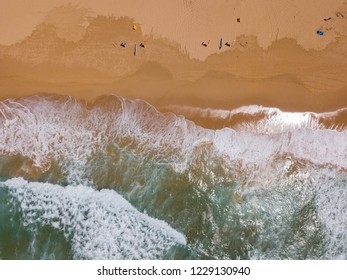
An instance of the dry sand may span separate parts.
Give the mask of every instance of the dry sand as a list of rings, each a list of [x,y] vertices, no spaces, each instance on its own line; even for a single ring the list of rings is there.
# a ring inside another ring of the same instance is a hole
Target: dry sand
[[[161,108],[172,104],[228,109],[251,104],[275,107],[291,111],[331,111],[347,106],[347,2],[339,0],[269,0],[191,1],[187,0],[165,1],[150,0],[142,1],[85,1],[79,6],[74,5],[78,1],[50,1],[36,0],[29,2],[4,0],[0,18],[0,81],[0,98],[17,97],[43,92],[77,96],[83,99],[91,100],[100,95],[114,93],[130,98],[142,98]],[[137,47],[137,56],[133,57],[133,46],[145,42],[146,48]],[[231,47],[224,45],[218,50],[220,37],[231,43]],[[123,49],[119,45],[122,40],[127,40],[127,48]],[[316,35],[317,30],[324,31],[324,36]],[[206,47],[201,46],[202,41],[211,43]],[[138,27],[136,31],[131,29],[135,22]]]

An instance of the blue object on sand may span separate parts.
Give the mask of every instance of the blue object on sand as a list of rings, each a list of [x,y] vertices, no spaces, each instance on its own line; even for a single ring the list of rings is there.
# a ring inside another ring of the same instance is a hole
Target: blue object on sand
[[[324,32],[323,31],[319,31],[318,29],[317,33],[318,35],[323,36],[324,34]]]

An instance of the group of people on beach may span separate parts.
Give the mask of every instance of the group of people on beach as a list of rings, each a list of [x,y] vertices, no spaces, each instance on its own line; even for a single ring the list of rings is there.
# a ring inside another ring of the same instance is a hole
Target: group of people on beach
[[[126,48],[127,47],[127,43],[126,40],[125,40],[121,42],[120,45],[122,48]],[[234,42],[225,42],[224,45],[228,47],[231,47],[235,42],[235,40],[232,41]],[[210,43],[210,40],[209,39],[207,43],[204,41],[200,44],[204,47],[208,47]],[[220,51],[222,49],[223,45],[223,38],[220,38],[219,47]],[[134,49],[134,56],[136,56],[137,52],[137,44],[135,44]],[[145,48],[145,45],[142,41],[139,45],[139,47],[144,48]],[[132,28],[134,31],[137,30],[137,26],[134,24]],[[113,43],[114,47],[118,47],[117,46],[116,42]],[[239,18],[238,21],[239,23]]]
[[[122,48],[126,48],[127,46],[127,41],[125,40],[121,42],[120,45]],[[207,47],[209,46],[210,42],[210,40],[208,40],[207,44],[204,40],[201,44],[202,46]],[[235,39],[232,43],[227,42],[226,41],[224,45],[228,47],[230,47],[235,43]],[[223,38],[221,38],[220,41],[219,45],[219,49],[222,49],[223,45]],[[134,49],[134,56],[136,56],[137,52],[137,44],[135,44]],[[139,47],[144,48],[145,48],[145,45],[142,41],[139,45]],[[114,47],[117,47],[117,43],[115,42],[113,43]]]
[[[122,48],[126,48],[127,47],[127,43],[125,40],[121,42],[120,45]],[[135,44],[134,49],[134,56],[136,56],[137,52],[137,44]],[[142,41],[139,45],[139,47],[144,48],[145,48],[145,45]],[[113,43],[114,47],[118,47],[117,46],[116,42]]]
[[[202,41],[201,45],[206,48],[209,47],[210,43],[210,40],[206,41],[208,42]],[[230,47],[235,44],[235,40],[234,39],[231,43],[227,41],[227,42],[224,43],[224,46],[229,47]],[[122,48],[126,48],[127,44],[127,43],[125,40],[121,42],[120,45]],[[344,15],[340,12],[339,12],[335,14],[337,18],[344,18]],[[219,46],[219,50],[221,50],[223,46],[223,38],[220,38]],[[324,31],[320,30],[317,30],[317,34],[322,36],[324,35]],[[134,49],[134,56],[136,56],[137,50],[137,44],[135,44]],[[137,30],[137,26],[135,23],[132,27],[132,28],[135,32]],[[144,48],[145,48],[145,45],[142,41],[139,45],[139,47]],[[334,18],[330,17],[328,18],[324,18],[324,21],[329,21],[333,19]],[[117,44],[115,42],[113,43],[114,47],[117,47]],[[240,23],[240,18],[237,18],[237,22]],[[245,45],[241,43],[239,44],[243,47],[245,47]]]
[[[126,48],[127,47],[127,43],[125,39],[124,41],[121,42],[120,45],[122,48]],[[137,44],[135,44],[134,49],[134,56],[136,56],[137,52]],[[143,42],[142,41],[139,45],[139,47],[144,48],[145,48],[145,43]],[[135,24],[133,24],[132,28],[135,32],[137,29],[137,25]],[[118,47],[117,46],[116,42],[113,43],[114,47]]]
[[[122,41],[120,45],[121,47],[126,48],[127,42],[126,41]],[[139,45],[140,47],[145,48],[145,45],[142,41]],[[117,46],[115,42],[114,44],[115,48]]]
[[[201,44],[202,46],[207,47],[209,46],[210,42],[210,40],[208,40],[207,44],[204,40]],[[228,47],[230,47],[234,44],[235,40],[231,43],[227,42],[226,41],[224,45]],[[221,38],[220,41],[219,45],[219,49],[222,49],[223,45],[223,38]]]

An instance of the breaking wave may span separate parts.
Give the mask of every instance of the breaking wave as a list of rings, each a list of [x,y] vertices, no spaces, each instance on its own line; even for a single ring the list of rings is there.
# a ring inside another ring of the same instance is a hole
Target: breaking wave
[[[81,185],[74,187],[69,186],[63,187],[46,183],[30,183],[20,178],[16,178],[0,183],[0,187],[5,188],[2,193],[8,196],[13,209],[22,215],[22,227],[29,228],[32,234],[28,249],[28,253],[35,256],[39,239],[36,235],[40,227],[46,226],[62,232],[64,236],[71,244],[71,257],[77,259],[153,259],[162,258],[174,245],[186,243],[184,236],[171,228],[164,222],[153,219],[139,212],[123,198],[115,192],[110,190],[97,191]]]
[[[202,123],[210,121],[214,127],[222,128],[227,127],[232,128],[237,131],[248,131],[258,133],[274,134],[302,128],[321,129],[330,129],[338,131],[342,131],[346,129],[347,125],[347,107],[333,112],[322,113],[304,112],[284,112],[276,108],[269,108],[255,105],[251,106],[246,106],[232,110],[228,110],[182,106],[172,105],[163,108],[164,111],[171,111],[177,114],[181,114],[188,118]]]

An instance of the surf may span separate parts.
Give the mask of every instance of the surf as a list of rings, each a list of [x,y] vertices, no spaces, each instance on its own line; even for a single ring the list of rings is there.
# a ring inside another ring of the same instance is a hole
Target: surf
[[[346,131],[342,126],[345,110],[318,114],[283,112],[279,109],[256,106],[240,108],[228,113],[229,119],[236,115],[239,121],[221,129],[208,129],[171,112],[161,112],[145,101],[128,99],[113,95],[105,96],[88,103],[68,97],[46,95],[6,100],[0,103],[0,177],[7,179],[23,177],[25,189],[35,189],[36,184],[43,189],[58,189],[67,196],[83,186],[83,190],[92,192],[94,199],[108,199],[99,193],[110,191],[119,194],[141,213],[165,222],[186,237],[186,244],[181,237],[177,239],[184,249],[174,249],[173,258],[259,259],[298,258],[303,259],[346,258],[347,253],[344,214],[346,210],[346,162],[347,156]],[[207,118],[221,117],[221,111],[209,111]],[[77,258],[92,258],[101,256],[71,254]],[[134,258],[146,256],[129,253],[123,257]],[[32,201],[41,201],[41,195],[34,193]],[[79,203],[91,207],[89,198]],[[117,258],[121,258],[116,248],[111,250]],[[63,212],[69,213],[69,207],[62,206]],[[66,198],[56,196],[55,203]],[[158,259],[167,256],[161,250]],[[75,243],[70,240],[68,244],[73,247]],[[323,125],[322,118],[329,123]],[[134,223],[141,224],[141,218]],[[105,258],[113,257],[104,253]]]
[[[21,218],[21,225],[19,231],[27,229],[31,234],[27,245],[28,254],[34,257],[38,255],[35,250],[43,250],[38,245],[40,237],[38,233],[44,227],[49,228],[62,233],[71,246],[70,258],[77,259],[154,259],[163,258],[171,248],[177,245],[186,245],[185,236],[170,227],[167,223],[157,220],[137,211],[132,205],[114,191],[110,190],[97,191],[91,188],[82,185],[64,187],[47,183],[29,182],[21,178],[14,178],[0,183],[0,187],[6,190],[8,206],[20,212]],[[13,220],[14,213],[11,214]],[[16,257],[15,252],[12,257]]]
[[[272,108],[255,105],[245,106],[231,110],[195,107],[187,106],[169,105],[162,108],[163,111],[171,111],[178,115],[183,115],[187,118],[203,124],[207,123],[216,128],[221,128],[228,127],[238,131],[250,131],[256,133],[274,134],[302,128],[308,128],[316,130],[320,130],[329,129],[339,131],[346,130],[347,124],[347,108],[342,108],[332,112],[324,112],[320,113],[310,112],[285,112],[277,108]]]

